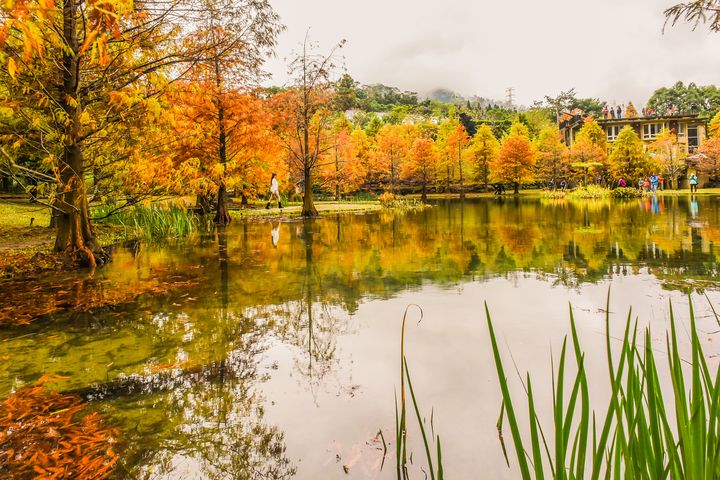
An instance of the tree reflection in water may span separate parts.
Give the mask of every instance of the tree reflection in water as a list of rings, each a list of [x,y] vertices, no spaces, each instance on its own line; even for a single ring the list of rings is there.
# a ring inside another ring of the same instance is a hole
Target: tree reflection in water
[[[284,479],[292,477],[296,470],[285,454],[284,434],[276,427],[264,424],[264,400],[255,386],[263,378],[258,373],[258,360],[265,349],[264,341],[268,328],[234,311],[229,302],[229,263],[226,232],[219,228],[216,233],[218,245],[218,290],[219,304],[216,310],[215,333],[219,361],[201,367],[164,370],[157,374],[146,376],[139,375],[83,392],[88,399],[105,400],[104,407],[120,421],[126,448],[118,469],[126,476],[132,478],[184,478],[197,476],[213,479]]]
[[[29,325],[0,328],[1,353],[13,360],[0,363],[0,390],[3,396],[40,378],[43,373],[65,375],[58,388],[90,400],[119,424],[126,447],[120,477],[141,478],[181,477],[186,473],[218,478],[286,478],[295,470],[285,456],[283,432],[265,422],[261,390],[266,374],[259,362],[268,347],[280,344],[292,346],[295,377],[308,385],[317,403],[318,391],[331,385],[349,386],[349,370],[340,364],[339,337],[352,331],[354,314],[367,299],[386,299],[429,283],[445,288],[498,277],[513,279],[531,275],[568,288],[607,279],[609,275],[650,274],[667,288],[693,289],[706,284],[717,288],[720,233],[720,205],[712,196],[694,199],[658,197],[656,205],[651,201],[554,201],[538,198],[452,202],[421,211],[384,211],[362,216],[338,216],[305,222],[281,222],[277,247],[273,246],[268,225],[240,224],[199,239],[118,252],[113,263],[98,272],[93,280],[54,278],[41,285],[16,285],[3,291],[0,310],[17,311],[19,302],[41,304],[44,315],[27,311]]]

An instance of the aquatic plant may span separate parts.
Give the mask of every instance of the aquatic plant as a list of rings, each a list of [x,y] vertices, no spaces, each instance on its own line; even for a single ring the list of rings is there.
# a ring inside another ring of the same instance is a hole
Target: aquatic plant
[[[589,199],[606,198],[611,195],[611,190],[607,188],[597,185],[589,184],[591,185],[581,186],[575,189],[568,194],[568,198],[583,199]]]
[[[631,187],[619,187],[614,189],[610,191],[610,196],[614,198],[640,198],[649,195],[643,190]]]
[[[545,431],[536,412],[533,387],[528,373],[523,384],[526,392],[529,432],[521,432],[518,422],[519,411],[515,408],[487,304],[485,308],[497,373],[503,398],[498,428],[500,433],[505,418],[510,428],[522,479],[578,479],[582,478],[709,479],[720,478],[720,370],[711,374],[696,331],[695,315],[690,304],[691,357],[688,367],[679,352],[674,312],[670,304],[670,331],[666,336],[668,361],[667,373],[672,383],[672,395],[666,396],[661,387],[658,366],[651,344],[651,333],[649,327],[644,331],[644,345],[639,345],[637,322],[633,323],[629,312],[618,358],[614,360],[609,329],[609,299],[605,319],[606,350],[611,394],[609,404],[599,413],[590,402],[587,374],[584,367],[585,356],[580,345],[573,314],[570,308],[571,347],[576,366],[575,376],[570,378],[566,369],[567,337],[563,343],[557,369],[553,376],[553,414],[550,424],[553,430]]]
[[[110,207],[105,206],[97,207],[93,212],[96,217],[102,218],[100,221],[105,223],[119,225],[132,230],[136,236],[149,240],[158,240],[168,238],[179,238],[190,234],[198,229],[200,222],[197,216],[190,211],[175,204],[171,204],[167,206],[153,206],[147,207],[137,206],[117,211],[102,219]]]
[[[425,456],[431,480],[443,480],[442,449],[439,434],[435,438],[432,415],[430,425],[431,431],[429,439],[424,418],[418,405],[417,398],[414,391],[405,353],[405,329],[408,311],[410,307],[408,305],[403,316],[401,331],[401,355],[400,376],[401,384],[399,405],[396,398],[395,420],[396,460],[396,472],[398,480],[407,480],[409,476],[407,465],[407,413],[405,383],[406,379],[424,448]],[[432,453],[430,446],[434,442]],[[422,310],[420,310],[422,321]]]
[[[402,210],[417,209],[421,209],[429,206],[420,200],[413,198],[409,198],[395,195],[389,192],[385,192],[378,197],[379,202],[383,208],[389,208]]]

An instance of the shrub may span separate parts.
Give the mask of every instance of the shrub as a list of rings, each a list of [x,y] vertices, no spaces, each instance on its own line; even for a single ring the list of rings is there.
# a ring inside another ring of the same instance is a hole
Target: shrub
[[[378,196],[378,199],[381,205],[386,208],[391,208],[396,199],[395,195],[389,192],[385,192]]]
[[[611,191],[610,196],[614,198],[638,198],[646,196],[648,194],[643,190],[638,189],[630,187],[619,187]]]
[[[586,185],[588,186],[579,187],[571,192],[568,196],[569,198],[584,199],[591,199],[606,198],[610,196],[610,189],[596,185]]]

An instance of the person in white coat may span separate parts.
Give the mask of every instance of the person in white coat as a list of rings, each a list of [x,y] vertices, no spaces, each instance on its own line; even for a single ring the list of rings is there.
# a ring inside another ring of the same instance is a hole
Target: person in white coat
[[[271,177],[270,196],[267,204],[265,209],[269,209],[272,201],[276,199],[278,203],[278,208],[282,209],[281,198],[279,194],[279,184],[277,178],[277,174],[273,172]]]

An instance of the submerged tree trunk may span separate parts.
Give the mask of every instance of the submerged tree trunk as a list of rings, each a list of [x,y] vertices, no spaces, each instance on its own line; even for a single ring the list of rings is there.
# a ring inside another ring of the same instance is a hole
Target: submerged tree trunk
[[[94,268],[96,264],[96,254],[100,252],[91,225],[84,176],[84,162],[81,142],[80,121],[81,109],[78,96],[80,70],[78,60],[79,45],[77,35],[78,5],[75,0],[63,0],[63,35],[66,48],[63,52],[62,85],[62,93],[61,106],[66,117],[65,124],[65,136],[62,157],[59,163],[60,189],[54,205],[58,212],[55,223],[56,232],[55,251],[64,253],[74,262]]]
[[[306,165],[304,169],[304,193],[303,200],[302,217],[315,217],[319,215],[319,214],[314,204],[312,188],[312,180],[311,171],[306,161]]]

